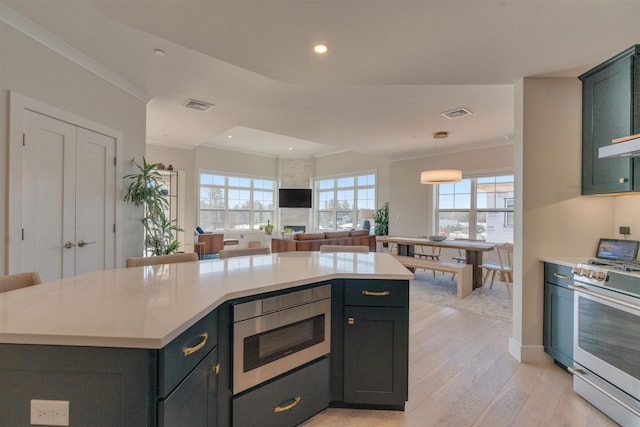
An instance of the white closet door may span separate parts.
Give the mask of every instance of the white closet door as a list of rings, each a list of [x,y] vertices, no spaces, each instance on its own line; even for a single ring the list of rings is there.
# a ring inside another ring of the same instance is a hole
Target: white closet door
[[[115,214],[115,143],[113,139],[31,111],[25,111],[25,141],[23,153],[22,178],[22,224],[23,230],[22,253],[22,271],[38,271],[45,281],[53,280],[102,269],[115,268],[115,234],[113,230]]]
[[[83,128],[78,128],[77,139],[76,164],[76,246],[75,251],[76,257],[75,274],[81,274],[115,267],[115,185],[115,139]]]
[[[74,248],[64,249],[64,242],[75,243],[75,173],[76,127],[40,114],[26,111],[25,138],[23,157],[23,174],[22,223],[24,235],[22,249],[23,271],[39,271],[44,281],[74,275],[75,257]]]

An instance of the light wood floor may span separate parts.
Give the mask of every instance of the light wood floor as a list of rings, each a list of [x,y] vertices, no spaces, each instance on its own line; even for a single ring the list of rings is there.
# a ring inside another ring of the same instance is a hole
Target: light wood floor
[[[572,391],[571,375],[554,364],[521,364],[508,354],[508,340],[511,335],[511,323],[505,322],[412,299],[410,314],[409,398],[404,411],[378,411],[329,408],[304,423],[304,427],[384,427],[407,426],[415,427],[446,426],[462,427],[471,426],[616,426],[616,424]]]

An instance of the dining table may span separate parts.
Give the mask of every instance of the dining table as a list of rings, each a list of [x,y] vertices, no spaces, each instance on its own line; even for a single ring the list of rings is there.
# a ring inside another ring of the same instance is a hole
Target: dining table
[[[412,237],[390,236],[376,236],[376,242],[378,247],[385,243],[392,243],[397,245],[397,254],[403,256],[415,257],[415,246],[424,246],[463,250],[465,254],[465,263],[473,266],[472,272],[473,290],[482,286],[482,257],[484,252],[492,251],[494,247],[493,244],[481,241],[466,240],[462,239],[456,240],[432,240],[422,237]]]

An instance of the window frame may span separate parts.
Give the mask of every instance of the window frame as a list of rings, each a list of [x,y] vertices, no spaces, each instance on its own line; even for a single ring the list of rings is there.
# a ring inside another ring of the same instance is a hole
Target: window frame
[[[515,194],[504,198],[503,207],[488,207],[478,208],[478,180],[489,178],[511,177],[514,187],[512,193],[515,193],[515,174],[511,171],[502,172],[485,175],[466,176],[462,180],[469,180],[470,184],[469,204],[469,208],[455,208],[440,209],[440,196],[441,184],[437,185],[433,192],[434,198],[434,234],[439,234],[440,230],[440,218],[442,212],[463,213],[468,213],[468,239],[478,239],[478,220],[479,214],[501,213],[503,218],[502,223],[504,229],[510,229],[513,234],[513,221],[515,214]],[[513,243],[513,235],[512,233],[510,243]],[[495,194],[504,193],[495,190]],[[510,209],[508,201],[512,201]]]
[[[265,213],[269,217],[272,225],[277,214],[277,196],[278,182],[277,178],[271,177],[238,173],[233,173],[204,169],[199,169],[197,176],[197,223],[202,224],[201,220],[203,211],[212,212],[222,212],[223,218],[223,229],[217,229],[205,228],[205,231],[218,232],[251,231],[258,231],[261,223],[256,223],[256,215],[259,213]],[[201,192],[203,187],[210,188],[218,188],[223,189],[224,195],[224,209],[210,208],[203,208],[201,205]],[[229,208],[229,195],[230,191],[249,191],[249,196],[248,201],[249,209]],[[273,210],[255,208],[255,196],[256,192],[273,192]],[[229,221],[231,212],[248,212],[249,216],[248,221],[248,228],[231,228]],[[208,184],[202,184],[202,175],[208,175],[224,177],[224,185]],[[255,186],[255,181],[269,181],[273,183],[273,189],[266,189],[259,186]],[[249,186],[233,185],[229,183],[230,179],[249,180]]]
[[[351,218],[351,226],[347,229],[356,228],[361,228],[364,219],[374,220],[371,218],[360,218],[360,210],[365,209],[376,210],[378,193],[378,175],[377,170],[366,170],[355,172],[317,177],[313,179],[314,197],[313,221],[315,229],[328,230],[341,230],[338,217],[338,212],[350,212]],[[353,195],[351,209],[348,211],[344,209],[339,209],[336,202],[338,200],[338,193],[352,191]],[[333,205],[332,209],[322,209],[320,200],[322,195],[330,192],[333,192]],[[320,227],[322,222],[320,215],[331,212],[331,220],[333,224],[333,228]],[[360,203],[359,192],[373,190],[373,197],[365,197],[365,207]],[[365,177],[373,175],[373,184],[358,184],[358,177]],[[339,182],[353,178],[353,186],[340,186]],[[333,180],[333,186],[330,188],[321,188],[321,183],[329,180]],[[354,224],[353,218],[357,219]]]

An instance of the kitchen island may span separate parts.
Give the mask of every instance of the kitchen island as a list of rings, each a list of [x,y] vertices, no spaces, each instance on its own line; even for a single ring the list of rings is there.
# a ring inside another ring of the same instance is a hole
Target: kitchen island
[[[361,254],[341,253],[296,252],[258,256],[103,271],[0,294],[0,407],[4,408],[0,425],[29,425],[30,399],[69,401],[70,425],[173,425],[169,413],[192,401],[171,398],[185,386],[188,391],[202,386],[206,392],[203,405],[208,421],[198,419],[198,425],[231,425],[230,402],[231,373],[230,307],[236,301],[244,301],[259,295],[277,294],[322,283],[332,283],[332,331],[331,376],[335,379],[343,375],[334,368],[345,364],[343,357],[344,343],[335,341],[344,336],[342,318],[345,289],[364,283],[383,283],[388,287],[407,290],[407,303],[402,314],[405,330],[400,333],[407,335],[408,281],[413,275],[388,254],[372,253]],[[185,352],[190,353],[186,363],[180,360]],[[198,380],[189,379],[203,370]],[[331,391],[331,401],[340,392]],[[193,353],[200,355],[191,359]]]

